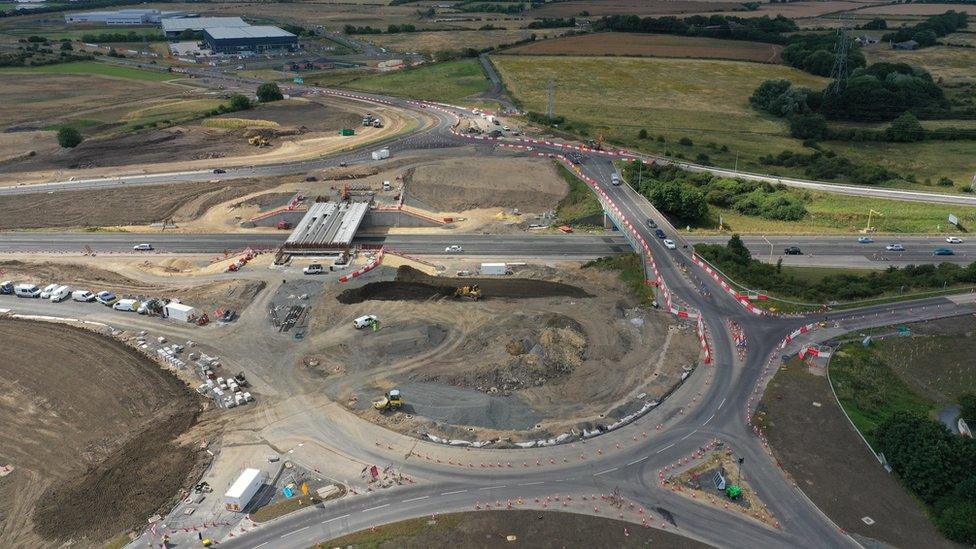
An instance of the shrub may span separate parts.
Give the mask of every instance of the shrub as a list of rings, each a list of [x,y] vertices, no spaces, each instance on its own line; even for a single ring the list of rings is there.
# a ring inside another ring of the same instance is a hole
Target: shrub
[[[278,85],[272,82],[268,82],[260,85],[257,90],[256,94],[260,102],[270,102],[284,99],[283,95]]]
[[[81,133],[75,128],[69,126],[65,126],[60,128],[57,135],[57,139],[60,146],[64,148],[73,148],[80,144],[83,140]]]
[[[693,140],[688,137],[683,137],[679,140],[679,144],[685,146],[693,146]]]
[[[647,139],[648,137],[648,133],[646,129],[641,129],[638,134],[639,139]]]

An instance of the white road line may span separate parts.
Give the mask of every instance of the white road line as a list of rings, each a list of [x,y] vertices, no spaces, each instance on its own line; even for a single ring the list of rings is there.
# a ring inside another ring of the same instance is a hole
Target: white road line
[[[521,483],[517,485],[519,486],[528,486],[544,484],[544,481],[537,481],[535,482]]]
[[[636,464],[645,460],[649,458],[649,456],[645,456],[645,457],[640,458],[630,462],[626,465],[630,466]]]
[[[351,515],[348,514],[336,517],[322,521],[322,524],[325,524],[334,521],[349,517]]]
[[[499,489],[507,487],[504,485],[500,485],[502,486],[491,486],[487,487],[479,488],[479,490],[484,490]]]
[[[619,468],[615,467],[607,470],[596,473],[592,476],[597,476],[612,472],[617,470]]]
[[[714,413],[701,425],[703,426],[707,425],[715,416],[715,413]]]
[[[673,443],[666,446],[657,451],[656,453],[660,453],[669,448],[673,447],[674,445],[674,443]]]
[[[429,498],[429,496],[420,496],[422,497],[418,497],[402,500],[402,503],[407,503],[415,501],[417,501]]]
[[[390,503],[386,504],[370,508],[365,509],[361,512],[368,512],[387,507],[391,504],[388,504]]]
[[[283,538],[297,533],[305,530],[309,528],[309,526],[305,526],[305,527],[300,528],[291,532],[281,535],[280,538]]]
[[[693,431],[688,434],[680,439],[678,440],[680,441],[684,440],[688,438],[697,432],[697,430]]]
[[[722,409],[721,408],[724,404],[726,402],[726,398],[723,398],[723,399],[720,403],[718,407],[718,409]]]
[[[254,547],[254,549],[257,549],[265,545],[267,545],[268,542],[264,542]]]
[[[456,494],[468,492],[465,488],[464,490],[460,490],[442,493],[439,495],[443,496]]]

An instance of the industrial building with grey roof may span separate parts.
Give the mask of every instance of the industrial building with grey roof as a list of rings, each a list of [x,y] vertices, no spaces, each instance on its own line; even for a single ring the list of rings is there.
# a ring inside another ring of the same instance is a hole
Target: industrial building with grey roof
[[[252,51],[256,52],[273,49],[289,49],[297,47],[298,40],[296,35],[274,26],[246,26],[242,27],[207,27],[203,29],[204,35],[204,40],[213,52],[231,54],[246,51]]]

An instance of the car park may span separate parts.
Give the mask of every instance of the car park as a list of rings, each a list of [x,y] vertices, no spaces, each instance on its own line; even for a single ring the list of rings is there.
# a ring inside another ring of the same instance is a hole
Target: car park
[[[869,243],[873,243],[874,241],[872,237],[868,236],[861,236],[859,237],[858,238],[858,243],[866,244]]]
[[[659,238],[664,239],[666,236],[663,230],[661,229],[657,229],[655,232],[655,236]]]
[[[147,243],[139,243],[141,244],[134,245],[133,248],[134,251],[151,251],[153,250],[153,246],[151,244]]]
[[[933,255],[938,256],[947,256],[954,255],[954,251],[952,249],[946,248],[938,248],[933,251]]]
[[[784,249],[784,253],[787,255],[802,255],[802,251],[799,247],[795,246],[789,246]]]
[[[952,244],[960,244],[964,242],[961,238],[954,236],[950,236],[945,238],[945,242]]]
[[[463,252],[463,248],[461,246],[457,245],[450,245],[445,248],[445,252],[448,253],[461,253]]]
[[[888,251],[905,251],[905,249],[903,245],[899,243],[895,243],[887,245],[886,245],[885,249]]]
[[[106,306],[111,306],[115,304],[119,299],[114,293],[107,291],[102,291],[95,294],[95,299],[97,302]]]
[[[676,249],[676,245],[674,241],[670,239],[664,239],[663,243],[667,249],[673,250]]]
[[[311,275],[322,274],[326,272],[322,264],[311,264],[303,268],[303,273],[307,275]]]

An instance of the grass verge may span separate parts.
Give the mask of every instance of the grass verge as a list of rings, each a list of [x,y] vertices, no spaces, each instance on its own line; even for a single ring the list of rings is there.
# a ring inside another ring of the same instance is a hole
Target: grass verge
[[[600,258],[584,264],[584,268],[595,268],[618,271],[620,280],[633,291],[642,306],[652,306],[654,299],[654,289],[645,283],[645,276],[643,266],[636,253],[627,254]]]
[[[178,75],[109,64],[92,61],[80,61],[78,62],[30,67],[0,68],[0,75],[7,74],[86,74],[149,81],[163,81],[176,79]]]
[[[350,89],[419,99],[461,104],[466,97],[488,91],[488,81],[477,59],[464,60],[422,65],[384,74],[364,76],[337,84]]]
[[[558,204],[556,208],[557,218],[560,223],[570,225],[591,225],[597,222],[596,218],[602,215],[603,210],[601,204],[587,184],[561,164],[556,163],[556,168],[559,175],[569,186],[569,192]]]

